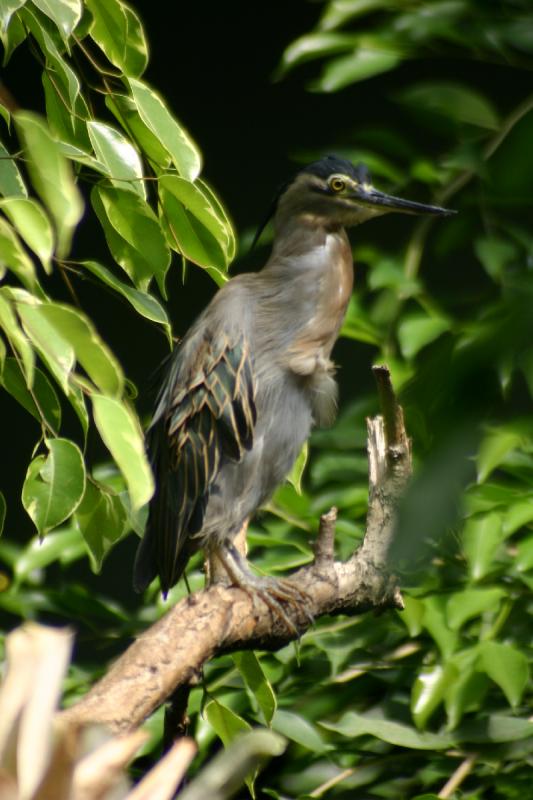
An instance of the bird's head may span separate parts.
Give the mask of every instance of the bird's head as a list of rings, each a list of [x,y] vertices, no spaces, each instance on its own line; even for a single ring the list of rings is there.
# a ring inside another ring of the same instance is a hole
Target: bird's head
[[[374,217],[387,213],[394,212],[419,215],[450,215],[456,213],[451,210],[388,195],[378,190],[373,186],[369,171],[364,164],[353,165],[349,160],[330,155],[308,165],[298,172],[293,180],[282,189],[275,202],[274,214],[276,226],[281,228],[287,219],[296,217],[307,218],[312,222],[328,225],[354,226]]]

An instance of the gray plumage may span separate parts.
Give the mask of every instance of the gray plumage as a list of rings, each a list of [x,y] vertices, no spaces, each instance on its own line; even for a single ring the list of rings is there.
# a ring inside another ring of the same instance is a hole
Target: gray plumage
[[[149,447],[157,488],[151,503],[147,528],[136,557],[134,585],[141,592],[158,573],[164,593],[179,579],[191,555],[201,547],[222,553],[254,512],[269,499],[278,485],[284,481],[314,425],[330,425],[335,415],[337,390],[330,358],[352,290],[353,270],[351,251],[344,227],[392,210],[439,214],[447,210],[392,198],[373,189],[366,168],[330,156],[303,169],[277,199],[274,214],[275,239],[272,254],[261,272],[238,276],[222,287],[174,351],[149,431]]]

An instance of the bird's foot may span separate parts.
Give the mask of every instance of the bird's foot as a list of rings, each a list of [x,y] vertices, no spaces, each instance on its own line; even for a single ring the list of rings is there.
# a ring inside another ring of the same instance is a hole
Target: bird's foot
[[[289,579],[277,579],[266,576],[258,576],[252,573],[245,558],[239,553],[231,542],[217,552],[218,557],[222,562],[233,584],[244,590],[251,596],[257,596],[265,603],[272,613],[278,616],[293,635],[299,636],[299,630],[292,617],[287,612],[283,606],[289,606],[298,617],[305,617],[310,624],[314,624],[314,618],[309,609],[312,601],[308,593],[298,587]]]

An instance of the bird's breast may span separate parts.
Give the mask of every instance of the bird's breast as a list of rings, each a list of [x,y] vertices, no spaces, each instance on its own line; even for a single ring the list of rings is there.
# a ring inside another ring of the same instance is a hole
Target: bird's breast
[[[311,375],[315,372],[331,372],[331,365],[329,358],[344,318],[353,287],[353,263],[350,246],[345,231],[341,231],[326,235],[322,248],[317,248],[313,255],[315,263],[309,273],[309,280],[313,282],[312,291],[313,301],[309,306],[309,318],[302,321],[302,326],[296,333],[287,353],[287,364],[292,371],[301,375]]]

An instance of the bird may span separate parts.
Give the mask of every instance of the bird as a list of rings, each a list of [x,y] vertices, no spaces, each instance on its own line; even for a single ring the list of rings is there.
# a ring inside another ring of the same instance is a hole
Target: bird
[[[208,556],[216,555],[232,583],[259,596],[291,626],[284,605],[305,606],[305,599],[290,581],[255,575],[234,540],[256,511],[270,499],[277,487],[285,481],[313,427],[329,426],[334,420],[337,404],[336,370],[330,357],[344,319],[353,286],[353,257],[346,229],[389,212],[447,217],[455,211],[387,195],[374,187],[367,167],[330,154],[305,166],[277,193],[268,216],[256,235],[256,240],[271,218],[275,235],[270,256],[261,271],[241,274],[226,282],[192,325],[170,357],[146,440],[157,487],[150,503],[146,531],[138,547],[134,568],[134,589],[141,593],[158,575],[163,595],[180,579],[191,556],[202,547]]]

